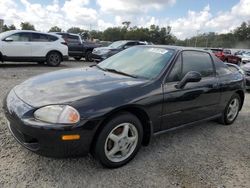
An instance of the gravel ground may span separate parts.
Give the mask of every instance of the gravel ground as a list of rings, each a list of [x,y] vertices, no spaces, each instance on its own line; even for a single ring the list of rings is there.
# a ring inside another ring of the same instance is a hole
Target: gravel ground
[[[0,187],[181,187],[185,188],[194,187],[214,187],[218,188],[231,187],[250,187],[250,128],[249,124],[250,120],[250,94],[246,94],[246,98],[244,106],[236,122],[231,126],[223,126],[214,122],[207,122],[200,125],[179,130],[153,138],[151,144],[147,147],[142,147],[140,151],[134,160],[122,168],[112,170],[104,168],[90,156],[72,159],[55,159],[43,157],[35,154],[27,150],[18,144],[10,134],[4,117],[2,107],[0,110]],[[16,63],[0,64],[0,106],[2,106],[2,99],[6,95],[7,91],[17,84],[32,76],[47,72],[65,68],[86,66],[88,63],[82,61],[80,62],[71,61],[63,63],[59,68],[48,67],[34,64],[24,64]]]

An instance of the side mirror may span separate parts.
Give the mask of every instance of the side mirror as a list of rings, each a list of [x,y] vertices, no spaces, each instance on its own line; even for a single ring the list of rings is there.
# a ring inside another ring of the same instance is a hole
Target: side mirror
[[[8,37],[3,40],[7,42],[12,42],[14,40],[10,37]]]
[[[192,82],[198,82],[200,81],[202,77],[200,73],[195,71],[191,71],[187,73],[183,78],[176,86],[177,89],[181,89],[184,88],[187,83]]]
[[[125,49],[126,49],[130,47],[131,46],[129,46],[126,45],[122,47]]]

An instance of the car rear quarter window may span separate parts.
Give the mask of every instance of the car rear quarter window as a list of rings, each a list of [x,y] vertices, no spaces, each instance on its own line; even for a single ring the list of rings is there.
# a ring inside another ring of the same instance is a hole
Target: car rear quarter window
[[[50,41],[54,41],[58,40],[58,37],[50,35],[48,35],[48,40]]]
[[[204,77],[214,76],[214,69],[211,57],[209,54],[210,53],[195,51],[185,51],[182,53],[183,63],[183,67],[182,76],[186,75],[188,72],[192,71],[196,71],[198,72]]]

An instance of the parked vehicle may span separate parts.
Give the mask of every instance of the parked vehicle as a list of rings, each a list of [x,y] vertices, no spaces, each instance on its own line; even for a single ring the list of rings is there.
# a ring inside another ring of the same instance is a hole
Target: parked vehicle
[[[84,155],[91,151],[96,158],[104,165],[111,168],[122,166],[134,158],[140,147],[149,144],[151,137],[165,132],[211,119],[217,119],[224,125],[233,124],[244,102],[245,88],[244,76],[237,71],[233,71],[225,64],[209,52],[190,48],[167,46],[144,46],[129,48],[107,59],[95,66],[84,68],[62,70],[34,77],[17,86],[11,90],[4,101],[4,110],[9,123],[10,131],[20,144],[32,151],[42,155],[57,157],[75,156]]]
[[[241,60],[241,61],[243,64],[250,63],[250,52],[244,51],[239,51],[235,53],[236,56],[242,59]]]
[[[88,61],[92,61],[92,59],[91,55],[94,48],[102,46],[99,44],[87,42],[82,40],[81,36],[79,34],[75,34],[62,32],[54,32],[57,34],[62,36],[66,42],[68,46],[69,50],[69,56],[74,58],[74,59],[78,61],[82,58],[85,58],[87,62]]]
[[[232,71],[236,71],[242,74],[243,75],[245,75],[245,73],[243,69],[239,66],[235,64],[230,63],[226,63],[226,64],[231,70]]]
[[[58,35],[39,32],[34,31],[16,30],[8,31],[0,34],[0,60],[2,61],[31,62],[35,62],[42,63],[47,62],[48,65],[53,66],[59,66],[62,61],[68,59],[68,48],[66,44],[65,46],[65,41]]]
[[[249,90],[250,90],[250,63],[244,65],[240,68],[243,70],[245,74],[246,82],[246,89]]]
[[[235,55],[233,51],[230,49],[213,48],[212,48],[210,49],[215,55],[215,56],[222,60],[222,61],[235,64],[239,65],[241,61],[241,58]]]
[[[103,47],[95,48],[92,53],[92,57],[94,61],[99,62],[112,56],[117,53],[133,46],[140,45],[146,45],[146,43],[145,42],[130,40],[120,40],[122,41],[118,41],[114,42],[108,46],[107,47]]]

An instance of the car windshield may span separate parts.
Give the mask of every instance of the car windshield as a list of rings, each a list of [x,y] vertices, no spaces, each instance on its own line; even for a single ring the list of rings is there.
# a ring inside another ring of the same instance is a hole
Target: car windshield
[[[0,39],[2,39],[9,35],[10,35],[14,32],[12,31],[5,31],[7,32],[0,33]]]
[[[113,72],[118,72],[133,76],[134,77],[139,77],[148,79],[152,79],[158,76],[163,69],[169,62],[171,58],[175,52],[174,50],[156,47],[132,47],[119,53],[105,60],[99,64],[99,68],[101,68],[104,70],[113,70]]]
[[[107,47],[114,48],[118,48],[126,43],[126,41],[118,41],[114,42]]]

